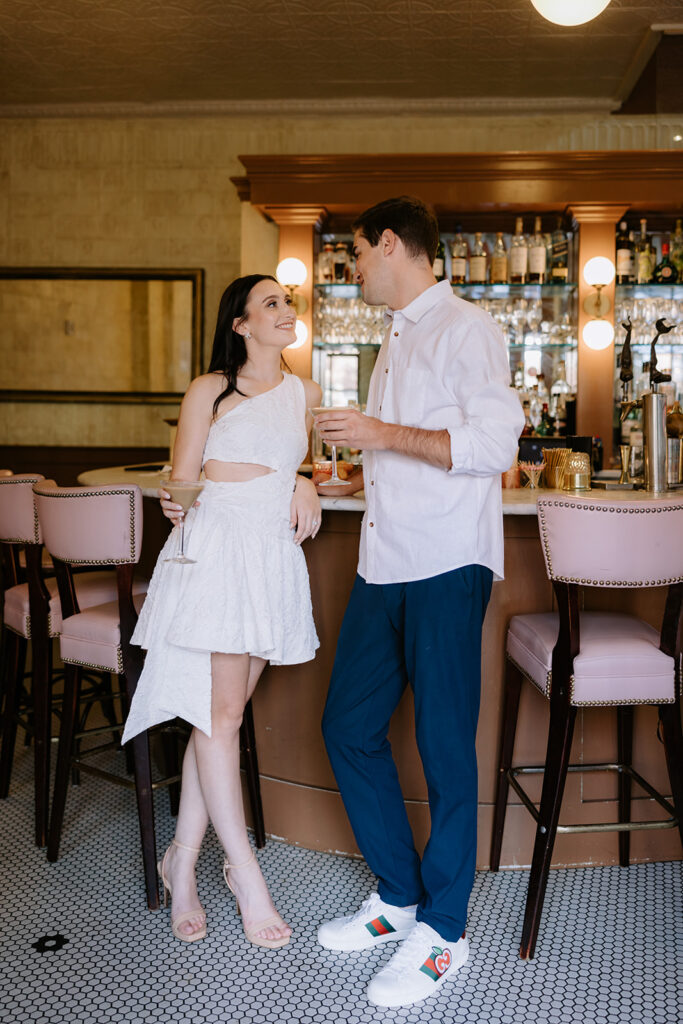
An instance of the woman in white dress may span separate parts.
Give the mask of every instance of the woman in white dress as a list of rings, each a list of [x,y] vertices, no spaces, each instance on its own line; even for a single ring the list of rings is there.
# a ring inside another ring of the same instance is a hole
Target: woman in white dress
[[[239,769],[239,730],[245,706],[267,661],[289,665],[313,659],[318,643],[312,616],[308,577],[301,542],[319,532],[320,502],[313,484],[295,472],[305,456],[312,419],[308,409],[321,403],[320,386],[282,371],[281,351],[295,340],[296,316],[289,297],[272,276],[253,275],[235,280],[222,295],[209,372],[193,381],[183,399],[175,444],[171,479],[197,481],[203,466],[206,480],[200,499],[185,517],[185,553],[197,561],[192,565],[165,561],[178,551],[177,526],[160,554],[133,640],[148,650],[122,741],[153,725],[178,715],[194,725],[183,762],[181,797],[175,837],[159,865],[166,894],[173,895],[172,934],[186,942],[206,936],[206,918],[196,891],[195,864],[210,819],[225,851],[224,878],[236,898],[248,940],[273,949],[287,944],[292,931],[276,911],[246,834]],[[165,514],[177,523],[181,508],[160,491]]]

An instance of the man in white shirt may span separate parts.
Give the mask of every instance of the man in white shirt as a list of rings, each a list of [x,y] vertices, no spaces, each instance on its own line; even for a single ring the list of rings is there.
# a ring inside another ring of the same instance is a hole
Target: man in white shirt
[[[513,463],[524,418],[518,398],[510,386],[508,357],[502,334],[487,313],[454,295],[447,281],[436,283],[432,267],[438,243],[438,225],[432,212],[418,199],[402,197],[378,204],[361,215],[355,225],[356,277],[367,305],[387,305],[387,330],[371,379],[366,415],[352,409],[321,414],[316,421],[324,440],[363,449],[366,508],[361,534],[358,573],[344,619],[323,722],[327,749],[359,847],[380,884],[356,914],[324,923],[317,938],[326,949],[357,950],[404,938],[391,960],[369,983],[367,998],[377,1006],[407,1006],[432,994],[467,961],[466,914],[475,871],[477,803],[476,730],[479,705],[482,625],[493,578],[503,574],[501,473]],[[432,832],[422,858],[417,855],[387,735],[389,721],[408,682],[414,692],[416,736],[428,788]]]

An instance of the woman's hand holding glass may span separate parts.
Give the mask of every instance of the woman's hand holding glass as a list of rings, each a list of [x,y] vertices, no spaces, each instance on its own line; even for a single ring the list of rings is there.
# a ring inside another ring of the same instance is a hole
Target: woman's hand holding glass
[[[204,485],[200,480],[169,480],[166,484],[166,490],[160,487],[159,494],[166,495],[169,500],[163,499],[161,504],[164,512],[174,523],[180,523],[180,550],[174,557],[163,559],[168,562],[178,562],[183,565],[194,564],[196,559],[185,557],[185,514],[198,503],[197,498],[202,492]]]

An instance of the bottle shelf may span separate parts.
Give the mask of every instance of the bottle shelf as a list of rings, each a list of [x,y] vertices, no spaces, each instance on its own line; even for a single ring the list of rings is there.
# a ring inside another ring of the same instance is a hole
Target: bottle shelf
[[[657,298],[678,298],[683,299],[683,282],[672,284],[668,283],[632,284],[619,284],[615,286],[617,298],[644,298],[648,297]]]
[[[469,296],[481,295],[495,297],[501,297],[509,295],[515,297],[538,297],[543,295],[560,296],[567,296],[573,294],[577,287],[575,283],[569,282],[564,284],[550,283],[501,284],[479,283],[453,284],[452,289],[456,294],[461,292]]]
[[[381,346],[380,343],[368,342],[361,342],[356,339],[351,339],[347,341],[326,341],[316,339],[313,343],[313,348],[324,351],[331,352],[338,354],[357,354],[359,350],[366,350],[370,349],[378,351]]]
[[[456,294],[463,293],[467,295],[510,296],[526,296],[537,297],[541,295],[555,295],[564,296],[572,294],[578,288],[575,282],[569,282],[564,284],[550,283],[501,284],[479,283],[451,284],[451,287]],[[313,286],[316,292],[333,297],[350,299],[361,296],[360,286],[356,284],[342,283],[317,283]],[[653,286],[669,288],[677,286]],[[635,286],[619,286],[623,287],[637,287]]]

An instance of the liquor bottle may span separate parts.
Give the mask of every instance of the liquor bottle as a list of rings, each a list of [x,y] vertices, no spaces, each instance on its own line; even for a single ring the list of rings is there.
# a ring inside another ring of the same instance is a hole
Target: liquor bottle
[[[475,240],[471,252],[469,262],[469,280],[470,284],[482,284],[486,283],[487,277],[487,254],[482,239],[482,233],[478,232],[475,235]]]
[[[627,222],[623,221],[619,223],[619,228],[616,238],[616,284],[621,285],[632,284],[635,280],[635,267],[634,248],[627,229]]]
[[[534,223],[534,231],[529,243],[528,256],[528,270],[527,281],[534,283],[544,283],[546,279],[546,250],[545,241],[541,231],[541,218],[537,216]]]
[[[558,217],[555,229],[552,234],[552,250],[550,276],[552,283],[559,284],[567,283],[568,279],[568,255],[569,243],[567,234],[564,230],[561,217]]]
[[[675,284],[678,280],[678,272],[669,255],[669,244],[663,241],[662,246],[662,259],[657,265],[654,272],[653,279],[656,283],[667,284]]]
[[[528,252],[527,241],[523,233],[523,222],[521,217],[516,218],[515,233],[511,241],[509,256],[509,273],[510,283],[515,284],[522,284],[526,282],[527,278],[527,272]]]
[[[445,247],[442,239],[440,237],[439,240],[436,256],[432,267],[435,278],[439,281],[443,280],[445,277]]]
[[[324,244],[323,249],[318,258],[318,282],[324,284],[329,284],[333,282],[334,278],[333,264],[334,260],[334,248],[333,244],[328,242]]]
[[[548,388],[545,379],[545,375],[542,371],[537,374],[537,387],[540,404],[549,403],[549,397],[550,399]]]
[[[678,273],[678,280],[683,282],[683,220],[677,219],[674,233],[671,237],[670,252],[670,258]]]
[[[533,434],[534,430],[530,415],[530,403],[529,399],[523,399],[522,406],[525,419],[523,428],[521,432],[521,436],[529,436]]]
[[[452,272],[451,279],[453,284],[466,284],[467,274],[468,245],[466,240],[462,235],[460,226],[458,224],[457,231],[452,246]]]
[[[346,246],[341,240],[335,247],[333,261],[334,279],[335,283],[346,283],[346,278],[347,260],[348,254]]]
[[[558,364],[556,376],[551,385],[550,392],[549,412],[555,423],[557,433],[563,434],[566,430],[566,405],[568,396],[571,394],[571,389],[566,377],[566,365],[564,360],[560,360]]]
[[[554,426],[553,421],[549,413],[549,407],[547,402],[543,402],[542,405],[541,419],[536,428],[536,434],[539,436],[552,436],[554,432]]]
[[[536,430],[541,419],[543,404],[540,398],[538,390],[538,385],[533,385],[530,394],[530,402],[529,417],[533,428]]]
[[[504,242],[504,237],[502,232],[497,232],[496,239],[491,257],[490,274],[490,280],[491,284],[504,284],[508,282],[508,257]]]
[[[636,284],[646,284],[651,281],[652,273],[652,265],[651,260],[652,252],[649,240],[647,234],[647,224],[646,219],[640,219],[641,231],[640,235],[636,242]]]

